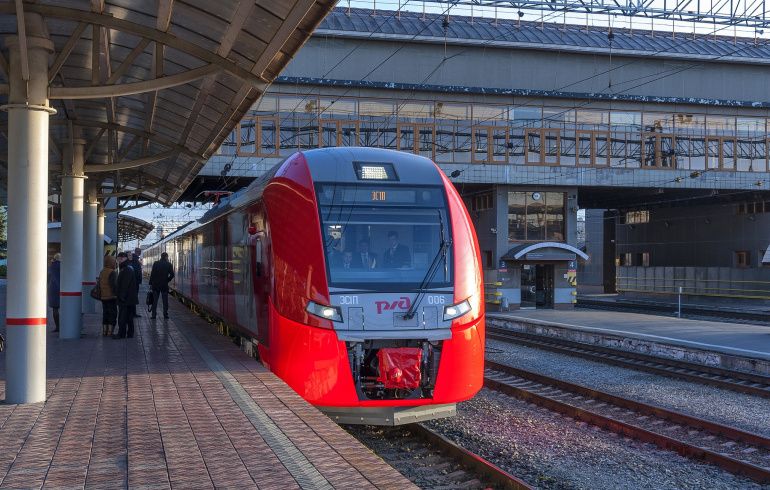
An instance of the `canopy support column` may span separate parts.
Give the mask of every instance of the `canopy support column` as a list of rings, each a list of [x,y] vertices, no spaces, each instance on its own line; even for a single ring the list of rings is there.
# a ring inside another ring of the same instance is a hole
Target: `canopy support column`
[[[47,259],[48,159],[49,115],[56,112],[48,104],[48,58],[54,47],[47,37],[43,19],[38,14],[25,14],[20,21],[23,39],[11,35],[4,40],[9,52],[9,103],[1,109],[8,111],[8,241],[6,333],[7,337],[5,402],[13,404],[43,402],[46,397],[46,338],[47,312],[46,297]]]
[[[83,172],[85,140],[79,139],[74,139],[64,145],[63,153],[64,173],[62,177],[61,220],[62,224],[61,241],[62,258],[61,273],[61,326],[60,339],[79,339],[82,326],[82,293],[83,261],[84,182],[86,177]]]
[[[84,212],[83,235],[83,253],[82,308],[83,313],[96,313],[96,301],[90,295],[90,290],[96,285],[96,278],[98,269],[95,269],[96,259],[97,221],[97,207],[96,188],[92,185],[87,186]]]
[[[95,271],[102,271],[104,256],[105,252],[104,248],[105,234],[105,216],[103,202],[97,206],[97,231],[95,255]]]

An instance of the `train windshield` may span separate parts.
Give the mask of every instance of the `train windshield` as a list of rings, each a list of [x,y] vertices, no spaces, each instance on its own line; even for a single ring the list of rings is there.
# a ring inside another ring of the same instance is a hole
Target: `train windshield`
[[[451,230],[443,187],[417,187],[334,184],[320,183],[316,187],[330,286],[340,288],[390,290],[416,290],[427,279],[426,288],[444,288],[452,285],[452,247],[442,248],[442,244],[451,240]]]

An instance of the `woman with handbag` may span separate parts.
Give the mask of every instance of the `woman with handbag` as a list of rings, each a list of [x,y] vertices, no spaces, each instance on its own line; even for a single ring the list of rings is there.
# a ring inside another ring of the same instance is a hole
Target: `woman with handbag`
[[[104,266],[99,275],[96,286],[92,292],[95,297],[100,300],[102,304],[103,318],[102,324],[103,328],[103,336],[111,336],[117,321],[117,298],[116,294],[117,284],[117,274],[116,270],[117,264],[115,257],[107,255],[104,258]]]

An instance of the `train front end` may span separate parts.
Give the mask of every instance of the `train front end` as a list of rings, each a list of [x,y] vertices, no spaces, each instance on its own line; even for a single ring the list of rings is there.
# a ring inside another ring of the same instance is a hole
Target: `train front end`
[[[284,378],[297,391],[339,422],[394,425],[454,415],[456,403],[473,397],[483,385],[484,322],[482,281],[477,240],[470,219],[459,195],[437,166],[427,158],[395,152],[360,148],[342,151],[322,150],[303,153],[313,185],[327,291],[306,295],[307,324],[320,326],[303,342],[314,361],[305,368],[316,372],[295,372]]]

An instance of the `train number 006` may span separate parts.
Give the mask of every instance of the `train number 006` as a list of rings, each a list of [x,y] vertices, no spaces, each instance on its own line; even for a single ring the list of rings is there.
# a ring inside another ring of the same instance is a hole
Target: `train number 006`
[[[445,304],[445,297],[443,296],[427,296],[427,298],[428,304],[437,305],[441,305]]]

